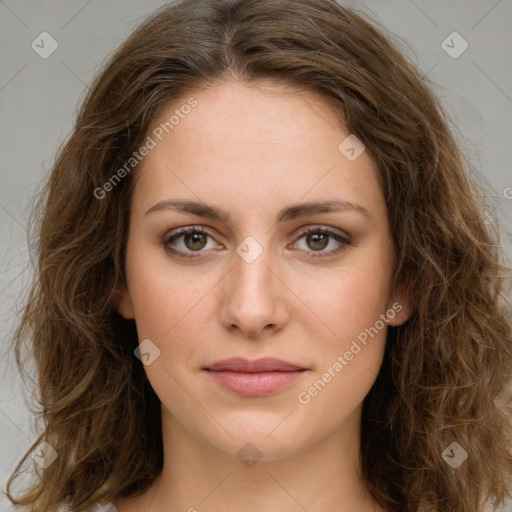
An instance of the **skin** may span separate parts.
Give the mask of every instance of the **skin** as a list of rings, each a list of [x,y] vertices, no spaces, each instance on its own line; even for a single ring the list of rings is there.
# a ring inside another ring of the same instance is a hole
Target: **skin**
[[[403,308],[388,324],[401,325],[410,314],[404,297],[390,292],[394,253],[384,197],[367,152],[350,162],[337,148],[348,134],[331,106],[317,95],[271,81],[244,84],[232,79],[188,95],[163,111],[154,126],[167,119],[192,95],[199,104],[143,159],[133,196],[126,259],[127,287],[120,286],[119,314],[135,319],[140,341],[150,338],[161,354],[144,370],[162,405],[164,470],[153,486],[143,496],[116,500],[118,512],[207,511],[270,512],[383,511],[372,499],[360,478],[359,447],[362,404],[381,367],[387,331],[383,327],[307,405],[299,402],[298,393],[308,390],[351,345],[352,341],[398,301]],[[256,359],[265,356],[278,357],[307,369],[298,380],[285,388],[264,397],[243,397],[220,388],[202,368],[216,361],[235,356]],[[368,210],[369,217],[355,211],[313,213],[279,222],[275,219],[280,210],[292,205],[333,199],[347,200]],[[224,209],[231,217],[227,222],[164,208],[145,214],[153,205],[168,199],[194,200]],[[181,258],[167,251],[164,244],[178,227],[202,227],[209,234],[193,241],[182,236],[167,245],[194,255],[194,259]],[[263,252],[250,264],[235,251],[248,235],[258,242]],[[331,237],[310,238],[302,232],[309,227],[328,228],[350,239],[348,246]],[[236,455],[250,441],[262,455],[255,465],[247,467]]]

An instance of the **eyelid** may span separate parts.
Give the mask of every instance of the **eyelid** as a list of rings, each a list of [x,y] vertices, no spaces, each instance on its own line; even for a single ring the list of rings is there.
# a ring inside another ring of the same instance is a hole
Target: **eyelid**
[[[175,229],[168,232],[164,235],[163,240],[167,242],[174,238],[190,232],[197,232],[212,236],[209,230],[203,226],[199,225],[189,225],[191,226],[186,226]]]
[[[329,226],[321,225],[311,225],[306,228],[299,230],[298,236],[302,236],[314,232],[325,232],[329,234],[335,235],[347,241],[351,241],[351,236],[344,232],[335,228]]]

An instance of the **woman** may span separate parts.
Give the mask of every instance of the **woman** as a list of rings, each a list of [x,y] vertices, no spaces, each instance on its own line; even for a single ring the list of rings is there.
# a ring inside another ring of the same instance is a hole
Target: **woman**
[[[332,0],[187,0],[162,8],[138,28],[105,65],[86,97],[71,136],[59,154],[38,211],[39,269],[14,343],[19,367],[24,340],[28,341],[38,366],[44,431],[16,469],[10,484],[30,454],[40,476],[23,496],[9,498],[35,512],[64,510],[171,511],[405,511],[478,511],[503,504],[512,472],[510,390],[512,363],[510,306],[495,237],[484,222],[477,187],[466,174],[467,166],[448,129],[441,109],[418,72],[374,26]]]

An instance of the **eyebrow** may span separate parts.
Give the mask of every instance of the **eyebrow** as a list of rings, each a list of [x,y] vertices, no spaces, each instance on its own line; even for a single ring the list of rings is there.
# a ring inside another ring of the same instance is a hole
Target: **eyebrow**
[[[336,199],[319,202],[309,202],[292,205],[284,208],[277,213],[277,222],[292,220],[299,217],[313,214],[326,213],[352,212],[361,214],[371,220],[371,215],[369,211],[360,205],[348,201]],[[230,222],[231,217],[229,213],[215,206],[200,202],[189,200],[164,200],[157,203],[147,210],[145,215],[158,211],[170,209],[178,212],[191,214],[219,221],[226,223]]]

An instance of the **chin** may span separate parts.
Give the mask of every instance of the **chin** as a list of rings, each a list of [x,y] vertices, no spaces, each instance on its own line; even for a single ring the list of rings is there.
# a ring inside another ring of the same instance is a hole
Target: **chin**
[[[223,429],[218,429],[215,433],[211,430],[200,433],[205,442],[222,453],[232,458],[265,461],[275,461],[291,457],[310,446],[314,445],[318,440],[313,438],[319,435],[308,437],[308,432],[311,428],[311,423],[309,423],[306,430],[306,425],[298,425],[293,423],[293,414],[286,418],[287,414],[269,414],[265,415],[260,412],[245,414],[221,423],[228,425],[229,435]]]

